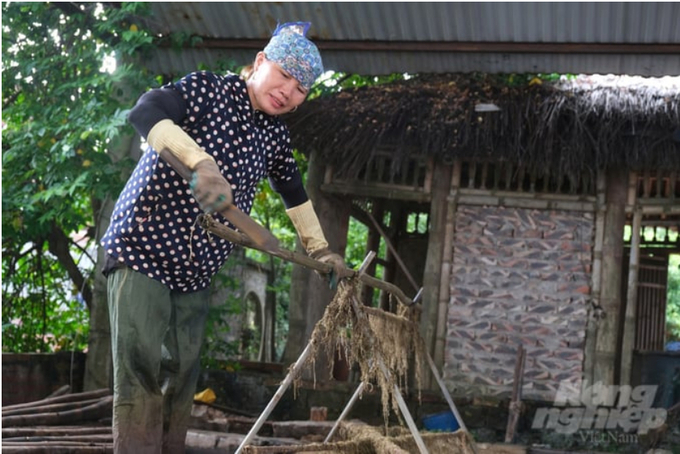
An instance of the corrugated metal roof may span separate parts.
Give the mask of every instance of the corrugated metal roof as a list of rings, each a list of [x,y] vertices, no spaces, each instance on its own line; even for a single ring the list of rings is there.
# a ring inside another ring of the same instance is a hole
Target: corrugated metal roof
[[[259,50],[254,44],[265,43],[278,22],[307,21],[312,23],[309,36],[318,43],[327,69],[362,74],[385,74],[393,72],[518,72],[605,73],[655,76],[680,75],[680,2],[466,2],[460,3],[432,2],[152,2],[153,19],[149,22],[156,32],[183,31],[215,40],[213,48],[185,50],[179,53],[163,48],[150,61],[151,68],[176,73],[194,69],[201,63],[211,66],[221,59],[231,59],[238,64],[248,64]],[[243,46],[233,40],[259,40]],[[462,50],[456,50],[459,44],[475,45]],[[658,53],[664,45],[667,53]]]

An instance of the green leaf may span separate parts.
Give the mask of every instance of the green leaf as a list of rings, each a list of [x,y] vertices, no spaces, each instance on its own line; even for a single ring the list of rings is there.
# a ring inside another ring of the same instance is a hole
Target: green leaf
[[[13,100],[3,105],[2,155],[3,301],[3,351],[39,351],[73,345],[73,332],[86,333],[88,321],[81,305],[75,306],[68,264],[48,253],[46,238],[56,228],[68,236],[98,223],[100,218],[96,211],[104,198],[119,192],[131,167],[130,159],[121,159],[116,166],[108,155],[108,146],[122,134],[131,133],[124,116],[135,100],[119,96],[118,87],[124,87],[130,93],[141,93],[157,82],[155,76],[147,74],[141,65],[127,63],[122,71],[112,75],[98,71],[110,55],[138,55],[153,44],[151,35],[141,27],[145,20],[136,14],[148,14],[150,5],[137,2],[117,4],[39,2],[27,3],[3,2],[2,7],[2,30],[3,54],[2,89],[3,100]],[[72,246],[69,257],[89,286],[93,281],[93,262],[81,259],[84,251]],[[134,34],[129,32],[133,22],[138,28]],[[79,341],[81,348],[88,341],[86,336]],[[77,6],[65,12],[65,5]],[[21,324],[11,324],[11,320],[21,320]],[[45,343],[44,334],[53,340]]]

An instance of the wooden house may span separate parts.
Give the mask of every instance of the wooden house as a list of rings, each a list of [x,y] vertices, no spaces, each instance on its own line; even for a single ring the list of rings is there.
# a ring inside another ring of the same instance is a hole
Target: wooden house
[[[367,250],[376,250],[381,239],[391,246],[376,266],[384,266],[384,278],[399,285],[410,296],[422,287],[421,331],[451,393],[502,396],[510,394],[519,345],[526,351],[523,396],[552,402],[560,384],[629,384],[635,381],[632,366],[642,352],[664,350],[666,281],[669,253],[680,253],[680,86],[599,84],[593,76],[552,82],[511,76],[471,74],[420,75],[403,81],[346,91],[309,101],[287,119],[295,145],[310,158],[308,187],[332,246],[344,250],[350,216],[369,227]]]

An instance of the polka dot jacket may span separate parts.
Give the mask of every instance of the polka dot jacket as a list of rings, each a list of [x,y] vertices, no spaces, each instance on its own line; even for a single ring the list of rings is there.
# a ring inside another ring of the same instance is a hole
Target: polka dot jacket
[[[232,244],[203,230],[196,222],[202,211],[192,195],[187,183],[149,147],[142,156],[116,203],[110,225],[101,242],[108,255],[119,262],[158,281],[179,292],[192,292],[206,288],[227,259],[233,248]],[[235,205],[247,214],[251,210],[258,183],[268,175],[274,182],[283,184],[294,178],[299,178],[299,172],[292,154],[288,129],[279,119],[252,109],[244,80],[235,75],[222,76],[207,72],[198,72],[187,75],[173,86],[180,91],[186,103],[187,115],[180,126],[201,146],[214,157],[224,176],[231,185]],[[214,214],[215,219],[228,224],[220,215]]]

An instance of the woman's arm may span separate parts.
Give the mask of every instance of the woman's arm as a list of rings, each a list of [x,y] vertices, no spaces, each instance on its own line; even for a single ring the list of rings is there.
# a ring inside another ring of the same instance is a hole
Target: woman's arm
[[[146,139],[150,130],[160,121],[166,119],[170,119],[173,123],[178,124],[186,117],[186,106],[181,94],[176,90],[169,88],[161,88],[157,89],[153,89],[143,94],[129,113],[128,120],[139,134]]]
[[[186,115],[186,108],[183,97],[178,91],[168,88],[152,89],[140,97],[137,103],[128,116],[128,120],[141,136],[145,138],[151,147],[158,153],[166,149],[173,155],[185,166],[194,173],[191,183],[191,189],[200,206],[207,211],[221,211],[229,206],[233,200],[231,188],[221,173],[213,157],[205,151],[178,125]]]

